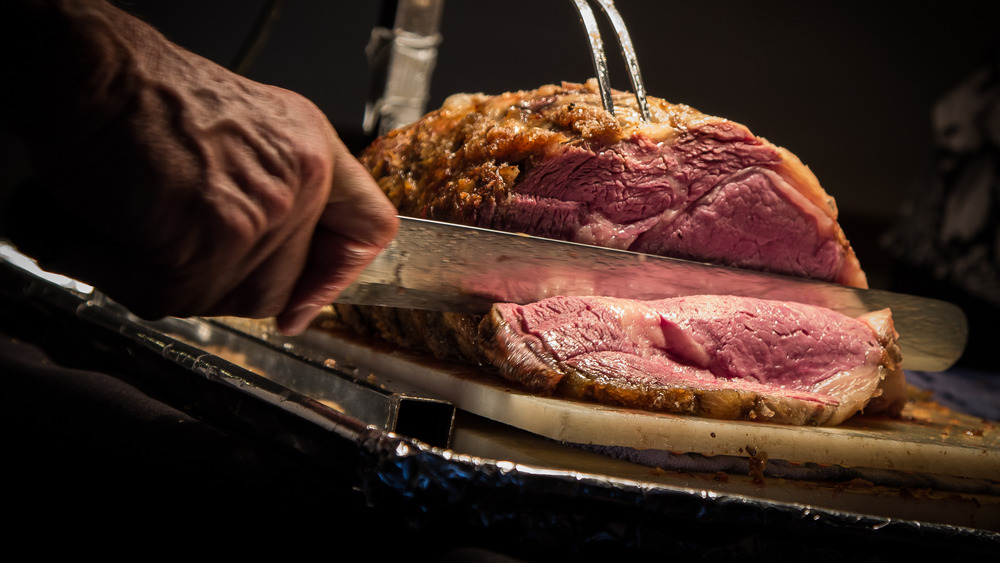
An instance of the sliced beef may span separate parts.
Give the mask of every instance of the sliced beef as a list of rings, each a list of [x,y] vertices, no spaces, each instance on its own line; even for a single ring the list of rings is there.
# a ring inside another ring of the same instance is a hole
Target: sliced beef
[[[506,376],[537,392],[660,411],[727,419],[764,421],[787,424],[836,425],[867,406],[897,415],[905,400],[898,346],[888,310],[855,319],[827,309],[799,304],[729,296],[695,296],[646,302],[602,297],[553,297],[530,305],[496,304],[480,326],[482,347],[489,361]]]

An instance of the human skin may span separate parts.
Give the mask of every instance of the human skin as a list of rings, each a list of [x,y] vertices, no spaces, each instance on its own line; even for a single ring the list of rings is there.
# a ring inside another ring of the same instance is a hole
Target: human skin
[[[10,238],[44,267],[90,283],[141,317],[230,315],[257,318],[275,317],[280,331],[294,335],[304,330],[322,307],[331,302],[396,234],[396,212],[365,168],[353,157],[320,109],[297,93],[248,80],[174,44],[149,25],[102,0],[37,0],[5,2],[0,12],[5,40],[4,72],[15,87],[2,89],[2,125],[25,141],[36,176],[3,205]]]

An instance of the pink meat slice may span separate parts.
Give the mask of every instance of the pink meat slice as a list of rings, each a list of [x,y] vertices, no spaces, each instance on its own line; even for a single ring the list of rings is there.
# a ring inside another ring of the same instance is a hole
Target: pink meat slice
[[[641,301],[600,297],[554,297],[530,305],[496,304],[482,326],[488,359],[508,377],[538,391],[656,410],[717,418],[766,421],[787,424],[835,425],[867,407],[896,414],[905,400],[897,348],[889,311],[882,311],[855,319],[825,308],[794,303],[728,296],[695,296],[651,301]]]

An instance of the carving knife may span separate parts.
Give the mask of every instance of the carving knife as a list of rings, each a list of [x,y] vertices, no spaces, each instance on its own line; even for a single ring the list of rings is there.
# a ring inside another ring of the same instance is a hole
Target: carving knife
[[[702,294],[734,295],[804,303],[831,308],[852,317],[885,308],[891,309],[903,356],[904,369],[941,372],[956,363],[964,350],[968,336],[968,322],[961,308],[945,301],[873,289],[859,289],[835,284],[531,236],[401,216],[399,234],[337,299],[341,303],[425,309],[482,315],[496,302],[528,303],[559,295],[594,295],[646,300]]]

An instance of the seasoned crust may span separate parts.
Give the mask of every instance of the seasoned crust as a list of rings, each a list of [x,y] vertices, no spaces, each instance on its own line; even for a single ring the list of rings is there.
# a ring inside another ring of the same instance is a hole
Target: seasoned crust
[[[460,94],[450,97],[443,106],[413,124],[390,132],[377,140],[363,152],[360,158],[402,214],[446,221],[474,223],[479,209],[487,212],[504,199],[519,176],[538,161],[568,145],[583,144],[593,149],[613,144],[640,132],[654,141],[666,140],[682,134],[688,127],[721,119],[707,116],[689,107],[650,98],[655,125],[642,125],[631,95],[621,92],[615,94],[617,113],[614,117],[602,108],[595,81],[585,84],[548,85],[532,91],[511,92],[495,96],[480,94]]]
[[[323,309],[314,325],[317,329],[331,332],[344,331],[367,337],[373,337],[390,344],[410,350],[428,353],[441,360],[456,360],[480,365],[485,362],[478,335],[479,326],[482,316],[424,310],[340,304],[336,303]]]

